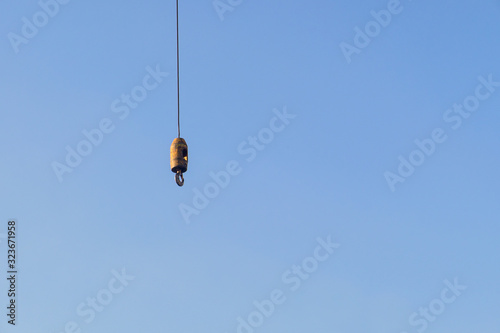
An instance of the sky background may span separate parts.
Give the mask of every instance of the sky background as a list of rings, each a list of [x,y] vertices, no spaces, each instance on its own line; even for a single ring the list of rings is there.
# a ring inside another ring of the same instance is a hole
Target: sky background
[[[443,118],[445,111],[474,93],[480,76],[500,81],[499,43],[500,5],[499,1],[401,1],[402,11],[348,63],[340,47],[341,42],[353,44],[356,26],[362,28],[373,19],[369,11],[386,9],[389,1],[244,1],[219,17],[210,0],[180,1],[181,76],[181,131],[189,146],[189,168],[182,189],[175,184],[169,165],[169,147],[176,134],[176,94],[175,1],[70,1],[15,53],[7,34],[22,34],[23,16],[30,20],[42,9],[36,0],[0,3],[0,156],[0,232],[5,237],[8,219],[18,219],[17,327],[6,324],[7,281],[0,282],[1,331],[26,333],[111,332],[253,333],[238,327],[238,316],[246,319],[256,309],[253,302],[267,300],[274,289],[282,290],[286,299],[254,332],[375,333],[427,332],[454,333],[497,333],[500,326],[499,157],[500,87],[455,131]],[[74,149],[85,138],[81,131],[97,128],[104,117],[111,120],[115,128],[60,183],[52,167],[53,162],[65,163],[67,145]],[[414,173],[392,191],[383,173],[397,173],[400,155],[407,158],[417,147],[413,141],[428,139],[435,128],[442,128],[447,137]],[[211,182],[210,172],[220,172],[234,159],[242,171],[187,223],[179,209],[181,204],[192,206],[195,193]],[[124,120],[112,111],[112,102],[141,84],[149,66],[170,73]],[[341,245],[293,292],[282,275],[314,254],[318,237]],[[296,116],[250,163],[237,147],[266,128],[278,109]],[[446,283],[455,279],[468,288],[426,327],[409,323],[409,316],[439,299]],[[107,288],[116,270],[135,277],[88,324],[76,309]],[[0,241],[0,268],[6,274],[6,239]]]

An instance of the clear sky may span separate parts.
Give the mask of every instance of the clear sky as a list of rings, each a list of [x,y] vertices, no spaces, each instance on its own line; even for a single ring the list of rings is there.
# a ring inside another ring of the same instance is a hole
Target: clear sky
[[[169,164],[169,147],[176,134],[176,96],[175,1],[29,1],[0,3],[0,144],[0,237],[0,269],[7,277],[7,221],[17,220],[16,328],[7,323],[8,281],[0,282],[0,331],[31,333],[91,332],[274,333],[415,333],[498,333],[500,322],[500,226],[500,157],[500,50],[498,42],[500,1],[467,1],[376,0],[364,1],[252,1],[226,0],[180,1],[181,77],[181,133],[189,145],[189,166],[182,189],[176,185]]]

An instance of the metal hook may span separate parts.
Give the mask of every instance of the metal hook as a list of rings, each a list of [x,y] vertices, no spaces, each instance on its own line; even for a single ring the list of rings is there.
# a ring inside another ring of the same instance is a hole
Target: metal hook
[[[175,175],[175,179],[178,186],[182,187],[184,184],[184,180],[183,173],[181,172],[177,172]]]

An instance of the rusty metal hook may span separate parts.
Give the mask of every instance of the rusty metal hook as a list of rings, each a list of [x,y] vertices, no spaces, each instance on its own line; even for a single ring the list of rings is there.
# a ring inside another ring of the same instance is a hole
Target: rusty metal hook
[[[179,171],[175,175],[175,179],[178,186],[182,187],[184,184],[184,180],[183,173]]]

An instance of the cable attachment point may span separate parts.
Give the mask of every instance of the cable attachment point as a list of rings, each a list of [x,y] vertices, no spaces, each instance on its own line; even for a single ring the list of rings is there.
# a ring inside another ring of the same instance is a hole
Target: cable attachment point
[[[178,186],[182,187],[184,184],[184,180],[183,173],[179,171],[175,175],[175,179]]]

